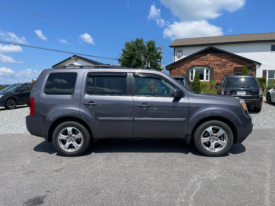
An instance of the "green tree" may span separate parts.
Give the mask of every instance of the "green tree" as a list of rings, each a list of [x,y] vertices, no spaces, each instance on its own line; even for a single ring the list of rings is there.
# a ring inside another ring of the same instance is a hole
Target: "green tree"
[[[248,70],[246,66],[245,65],[242,69],[242,75],[248,75]]]
[[[197,70],[195,73],[195,77],[193,82],[194,84],[193,88],[194,92],[200,93],[201,92],[201,88],[199,76]]]
[[[143,39],[138,39],[138,38],[135,40],[130,42],[126,42],[125,44],[125,48],[122,49],[122,53],[120,54],[120,58],[118,58],[118,61],[121,65],[122,66],[126,68],[150,68],[155,69],[161,71],[160,62],[162,57],[162,53],[160,52],[158,47],[156,47],[155,42],[156,41],[151,40],[144,43]]]

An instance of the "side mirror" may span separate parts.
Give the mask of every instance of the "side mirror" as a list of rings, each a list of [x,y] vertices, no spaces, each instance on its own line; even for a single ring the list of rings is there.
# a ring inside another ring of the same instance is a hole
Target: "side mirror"
[[[173,94],[174,98],[177,99],[181,99],[183,96],[183,91],[179,90],[181,89],[175,88]]]

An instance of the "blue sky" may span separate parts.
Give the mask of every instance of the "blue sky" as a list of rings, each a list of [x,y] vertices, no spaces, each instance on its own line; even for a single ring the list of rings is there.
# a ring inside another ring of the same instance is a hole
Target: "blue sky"
[[[30,11],[84,26],[125,37],[130,39],[123,38],[67,24],[6,7],[0,5],[0,40],[10,41],[55,49],[104,57],[117,58],[127,40],[143,37],[145,41],[152,40],[156,41],[157,46],[165,46],[162,64],[166,65],[173,62],[172,51],[169,47],[173,39],[178,38],[225,35],[268,32],[275,32],[275,17],[274,12],[275,0],[267,0],[263,1],[255,0],[160,0],[152,1],[148,0],[124,1],[102,0],[98,1],[44,0],[2,0],[0,4],[6,5]],[[70,54],[59,53],[0,43],[0,84],[8,84],[29,81],[36,78],[39,72],[71,56]],[[118,64],[116,60],[86,57],[103,63]],[[10,15],[14,15],[34,20],[34,21],[16,17]]]

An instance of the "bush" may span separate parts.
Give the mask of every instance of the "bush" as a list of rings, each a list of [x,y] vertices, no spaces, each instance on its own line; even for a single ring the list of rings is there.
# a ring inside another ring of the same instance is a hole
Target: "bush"
[[[275,80],[274,80],[270,83],[269,82],[267,88],[268,90],[274,88],[275,88]]]
[[[200,93],[201,91],[201,87],[199,77],[197,70],[195,73],[195,77],[193,82],[194,86],[193,85],[194,91],[195,92]]]
[[[210,80],[209,85],[211,90],[217,87],[216,86],[216,85],[214,80]]]
[[[246,66],[245,65],[242,69],[242,75],[248,75],[248,70]]]
[[[265,77],[263,78],[257,78],[260,85],[263,91],[267,90],[266,89],[266,78]]]
[[[208,90],[209,84],[208,82],[200,82],[201,90],[202,91]]]

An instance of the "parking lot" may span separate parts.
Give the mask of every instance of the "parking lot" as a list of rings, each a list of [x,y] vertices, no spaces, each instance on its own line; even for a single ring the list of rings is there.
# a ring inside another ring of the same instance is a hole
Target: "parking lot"
[[[42,138],[31,136],[25,128],[25,117],[29,112],[29,108],[23,106],[14,110],[5,110],[0,107],[0,139],[1,143],[0,156],[0,205],[273,205],[275,200],[275,160],[273,153],[275,146],[275,105],[264,104],[261,113],[250,111],[254,125],[254,131],[242,144],[234,145],[227,156],[215,158],[201,156],[192,145],[188,146],[181,140],[102,140],[95,142],[84,156],[71,158],[59,156],[51,143],[44,142]]]

